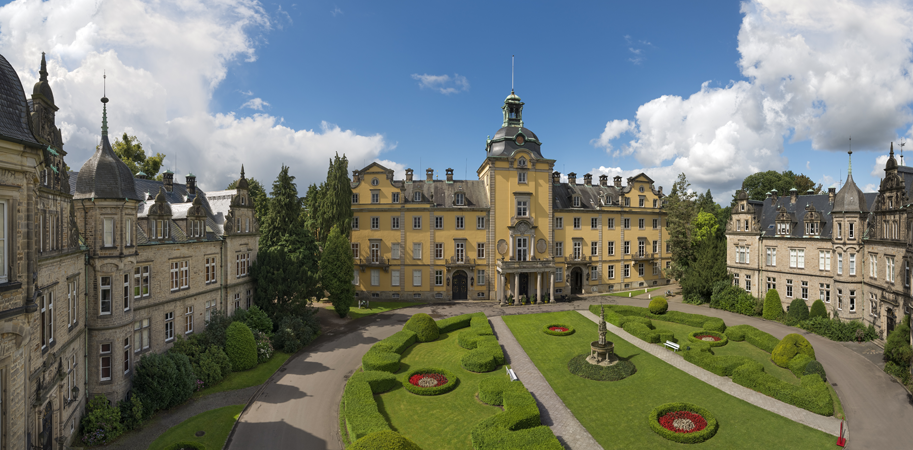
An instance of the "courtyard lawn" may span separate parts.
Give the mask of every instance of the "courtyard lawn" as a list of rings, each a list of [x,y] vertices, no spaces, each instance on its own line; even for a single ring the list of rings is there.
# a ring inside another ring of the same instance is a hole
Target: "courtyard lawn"
[[[356,299],[349,311],[348,316],[352,319],[359,319],[359,318],[397,309],[426,304],[425,302],[406,302],[384,301],[370,301],[369,306],[371,308],[361,308],[357,307],[357,299]],[[333,310],[333,305],[328,303],[322,303],[319,305],[326,309]]]
[[[684,446],[664,439],[651,430],[646,417],[655,406],[671,402],[689,402],[705,408],[714,414],[720,425],[717,435],[703,443],[690,445],[696,448],[721,449],[746,448],[789,448],[818,449],[833,448],[836,437],[797,423],[733,397],[677,369],[610,333],[606,337],[614,343],[616,354],[633,362],[638,372],[622,381],[606,382],[586,380],[567,371],[567,363],[572,357],[589,352],[591,342],[598,339],[597,325],[574,311],[525,315],[503,316],[504,321],[551,386],[579,421],[605,449],[635,449],[680,448]],[[563,337],[547,336],[540,328],[547,323],[565,323],[577,329],[575,334]]]
[[[470,432],[480,421],[501,411],[499,407],[485,405],[476,398],[479,382],[484,378],[503,375],[503,366],[490,373],[475,374],[462,368],[460,360],[468,351],[459,346],[457,339],[458,334],[467,328],[449,333],[442,333],[438,341],[415,344],[402,354],[400,370],[397,374],[400,378],[411,368],[423,367],[442,368],[450,371],[459,378],[457,387],[449,393],[435,396],[423,396],[412,394],[400,386],[389,392],[375,396],[380,411],[395,430],[407,437],[424,449],[447,450],[468,450],[472,449]]]
[[[174,443],[183,442],[201,443],[208,449],[222,449],[233,426],[245,406],[242,404],[223,407],[202,413],[192,417],[163,433],[149,446],[149,450],[161,450]],[[204,435],[198,437],[194,435],[199,431],[204,431]]]
[[[631,291],[617,292],[603,294],[603,296],[628,297],[629,295],[633,296],[632,297],[640,295],[660,289],[661,288],[646,288],[648,289],[643,289]]]
[[[249,370],[241,372],[233,372],[216,385],[202,390],[194,394],[194,399],[219,392],[234,390],[262,384],[268,380],[289,358],[292,355],[276,351],[270,360],[255,367]]]

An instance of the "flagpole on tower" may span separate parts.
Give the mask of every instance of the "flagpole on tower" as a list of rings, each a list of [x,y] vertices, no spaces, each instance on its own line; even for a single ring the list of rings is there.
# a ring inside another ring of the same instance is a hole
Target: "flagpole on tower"
[[[511,82],[511,91],[513,94],[514,90],[514,55],[512,55],[512,63]]]

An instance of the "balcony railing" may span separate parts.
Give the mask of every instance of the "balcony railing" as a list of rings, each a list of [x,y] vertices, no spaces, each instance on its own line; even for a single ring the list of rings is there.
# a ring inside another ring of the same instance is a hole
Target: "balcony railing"
[[[632,255],[634,260],[651,260],[656,258],[658,254],[654,253],[641,252],[637,252]]]
[[[366,268],[375,267],[382,268],[386,271],[389,266],[390,260],[384,257],[378,257],[374,258],[370,257],[368,258],[359,258],[354,261],[355,265],[360,266],[363,272]]]

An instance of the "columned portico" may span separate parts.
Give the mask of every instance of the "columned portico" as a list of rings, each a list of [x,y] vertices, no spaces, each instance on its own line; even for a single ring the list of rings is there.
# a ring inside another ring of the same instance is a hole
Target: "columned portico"
[[[500,306],[505,303],[504,293],[507,289],[505,283],[509,276],[511,283],[509,291],[515,302],[520,300],[521,292],[530,292],[529,298],[533,299],[530,289],[535,289],[535,304],[543,304],[542,293],[545,288],[545,273],[549,278],[549,298],[554,302],[555,294],[555,269],[554,262],[550,260],[514,261],[497,260],[498,297]],[[520,287],[524,278],[529,286]],[[532,276],[535,276],[534,282]]]

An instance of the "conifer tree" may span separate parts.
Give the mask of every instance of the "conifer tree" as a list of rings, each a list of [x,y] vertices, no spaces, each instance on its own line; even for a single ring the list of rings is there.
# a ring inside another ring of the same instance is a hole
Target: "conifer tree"
[[[682,292],[684,301],[690,303],[702,303],[710,301],[714,284],[720,281],[729,280],[729,276],[726,265],[726,238],[714,233],[698,241],[695,247],[696,259],[683,274],[681,281]]]
[[[352,282],[354,270],[354,263],[349,241],[346,235],[343,235],[338,226],[334,226],[328,236],[320,261],[320,277],[323,288],[328,292],[330,300],[340,317],[345,317],[348,313],[351,304],[354,298],[354,286]]]
[[[695,209],[695,194],[689,191],[690,184],[682,172],[674,184],[666,203],[669,243],[672,255],[672,263],[670,268],[665,270],[666,277],[681,280],[684,273],[693,261],[692,240],[692,222],[696,214]]]
[[[342,235],[347,239],[350,234],[353,214],[351,208],[352,197],[350,180],[348,176],[348,162],[345,154],[341,158],[336,154],[329,167],[325,184],[320,187],[319,206],[317,214],[318,230],[318,242],[324,242],[329,237],[326,230],[330,230],[334,227],[338,227]]]
[[[282,165],[281,171],[272,186],[271,197],[269,202],[268,213],[261,226],[260,232],[260,247],[270,248],[278,244],[289,231],[302,226],[300,220],[302,203],[298,196],[297,187],[294,181],[295,177],[290,175],[288,166]]]

